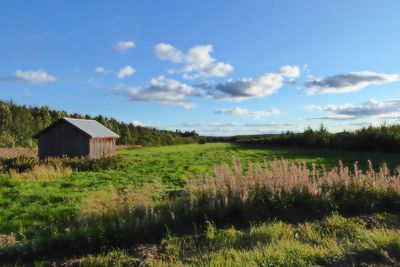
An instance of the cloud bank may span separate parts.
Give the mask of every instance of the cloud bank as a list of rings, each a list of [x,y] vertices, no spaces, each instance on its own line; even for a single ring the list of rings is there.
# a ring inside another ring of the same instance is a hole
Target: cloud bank
[[[356,105],[352,104],[336,105],[328,105],[324,107],[316,106],[312,106],[308,109],[319,111],[325,111],[330,115],[326,116],[313,118],[308,119],[316,119],[339,120],[347,120],[363,118],[370,117],[398,117],[400,114],[400,100],[390,100],[380,101],[370,100],[363,103]]]
[[[243,117],[256,117],[254,118],[264,117],[268,116],[281,114],[281,113],[278,109],[274,108],[271,109],[267,111],[251,111],[247,109],[238,107],[231,109],[225,109],[217,110],[213,113],[220,114],[235,115]]]

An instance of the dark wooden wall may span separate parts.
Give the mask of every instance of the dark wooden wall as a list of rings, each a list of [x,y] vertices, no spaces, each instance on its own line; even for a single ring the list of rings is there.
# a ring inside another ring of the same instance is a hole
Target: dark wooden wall
[[[87,136],[77,129],[73,127],[66,122],[60,121],[52,127],[47,130],[41,134],[38,139],[39,157],[41,159],[48,157],[57,157],[68,156],[73,157],[84,156],[88,156],[90,147],[90,140]]]
[[[91,139],[90,140],[90,157],[92,158],[109,157],[114,156],[117,154],[115,153],[116,147],[116,139],[114,138],[93,138]]]

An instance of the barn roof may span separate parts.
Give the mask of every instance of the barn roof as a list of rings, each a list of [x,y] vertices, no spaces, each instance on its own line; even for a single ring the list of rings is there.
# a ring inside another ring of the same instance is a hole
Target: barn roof
[[[35,137],[37,137],[42,133],[53,127],[53,126],[61,121],[64,121],[73,126],[90,137],[91,138],[118,138],[119,136],[114,132],[109,129],[97,121],[95,120],[81,119],[77,119],[64,117],[52,125],[35,135]]]

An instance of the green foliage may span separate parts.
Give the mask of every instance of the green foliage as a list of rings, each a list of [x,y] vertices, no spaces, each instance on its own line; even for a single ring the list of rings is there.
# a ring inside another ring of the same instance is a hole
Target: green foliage
[[[117,133],[121,137],[117,140],[117,144],[126,145],[161,146],[165,145],[182,144],[198,143],[199,137],[197,133],[193,132],[187,132],[159,130],[154,128],[144,127],[129,123],[120,122],[113,118],[108,118],[100,115],[95,117],[87,115],[73,114],[69,114],[64,111],[53,110],[46,106],[40,107],[33,107],[22,105],[18,105],[11,101],[5,102],[0,100],[0,147],[35,147],[36,144],[33,138],[34,135],[59,119],[65,117],[92,119],[96,120]]]
[[[10,170],[14,170],[20,173],[20,172],[24,172],[28,170],[31,170],[34,166],[39,164],[39,160],[36,158],[32,157],[20,156],[21,157],[1,158],[0,159],[0,173],[3,172],[9,172]]]

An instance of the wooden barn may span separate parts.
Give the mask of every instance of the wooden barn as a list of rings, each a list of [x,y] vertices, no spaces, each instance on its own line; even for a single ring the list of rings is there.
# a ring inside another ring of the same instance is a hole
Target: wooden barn
[[[49,157],[63,157],[61,156],[77,157],[86,156],[92,158],[97,158],[115,156],[116,140],[119,136],[115,133],[97,121],[93,120],[66,118],[62,118],[34,136],[38,141],[38,153],[40,160]]]

